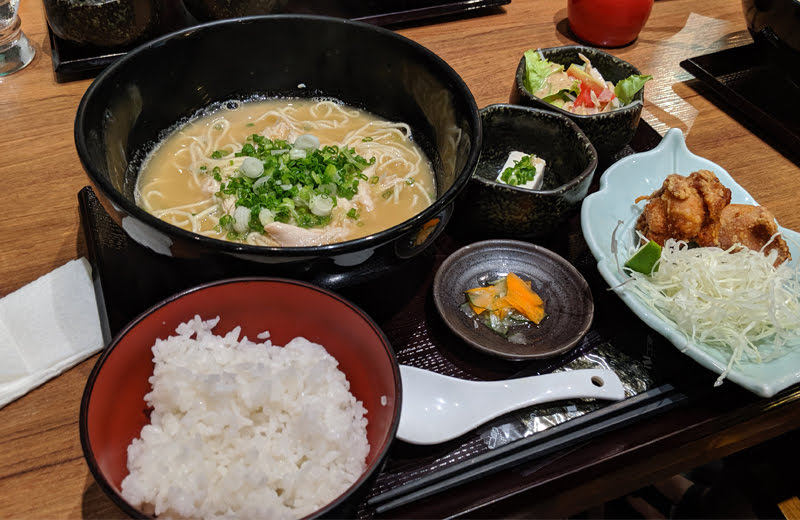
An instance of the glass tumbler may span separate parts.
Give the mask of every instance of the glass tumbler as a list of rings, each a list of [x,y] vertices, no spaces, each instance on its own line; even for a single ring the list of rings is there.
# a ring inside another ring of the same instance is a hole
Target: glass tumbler
[[[31,62],[35,54],[35,50],[21,29],[21,24],[18,12],[20,0],[0,0],[0,76],[8,75],[21,69]]]

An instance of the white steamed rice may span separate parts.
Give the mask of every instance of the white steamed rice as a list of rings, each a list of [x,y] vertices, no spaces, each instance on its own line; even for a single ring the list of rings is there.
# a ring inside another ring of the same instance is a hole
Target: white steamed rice
[[[240,339],[239,326],[222,337],[210,332],[220,319],[205,321],[198,316],[176,328],[177,336],[157,340],[152,349],[155,363],[151,392],[144,397],[152,408],[151,421],[128,448],[128,476],[122,481],[122,495],[129,503],[158,515],[199,518],[228,517],[253,518],[294,518],[310,514],[332,501],[361,476],[369,449],[366,433],[366,409],[349,391],[349,383],[334,359],[322,346],[298,336],[283,347]]]

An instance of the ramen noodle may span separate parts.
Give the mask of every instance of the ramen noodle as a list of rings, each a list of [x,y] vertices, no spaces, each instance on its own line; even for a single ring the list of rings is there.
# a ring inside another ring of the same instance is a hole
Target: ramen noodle
[[[408,124],[386,121],[366,112],[329,100],[284,99],[225,103],[217,110],[190,121],[169,135],[145,160],[137,184],[136,199],[139,206],[168,223],[205,236],[264,246],[313,246],[345,241],[373,234],[401,223],[429,206],[437,197],[432,166],[412,136]]]

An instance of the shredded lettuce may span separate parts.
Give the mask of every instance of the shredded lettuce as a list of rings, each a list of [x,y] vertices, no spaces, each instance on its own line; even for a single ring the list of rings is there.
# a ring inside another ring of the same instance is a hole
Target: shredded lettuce
[[[690,248],[686,243],[668,239],[663,248],[658,270],[650,275],[631,271],[629,280],[617,288],[633,292],[659,317],[676,325],[686,336],[687,340],[702,348],[718,352],[723,359],[727,357],[727,365],[714,385],[719,385],[734,365],[742,363],[761,363],[777,358],[787,350],[800,346],[800,279],[798,271],[785,263],[774,268],[775,252],[766,255],[761,252],[743,248],[737,251],[711,247]]]
[[[553,73],[563,70],[563,66],[556,68],[552,67],[552,63],[541,57],[539,53],[533,49],[529,49],[524,54],[526,65],[526,73],[523,82],[525,87],[531,94],[535,94],[543,85],[549,75]]]
[[[652,75],[632,75],[617,83],[614,89],[614,93],[623,105],[627,105],[632,102],[634,97],[644,86],[646,82],[652,79]]]

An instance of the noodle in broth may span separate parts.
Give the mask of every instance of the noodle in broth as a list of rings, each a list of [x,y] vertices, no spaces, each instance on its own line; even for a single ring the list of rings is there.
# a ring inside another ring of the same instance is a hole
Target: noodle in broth
[[[210,237],[266,246],[312,246],[344,241],[366,236],[401,223],[429,206],[436,197],[433,170],[423,152],[411,139],[410,127],[403,123],[388,122],[363,111],[328,100],[285,99],[227,103],[219,110],[191,121],[167,137],[144,162],[136,190],[137,204],[158,218],[187,230]],[[332,183],[321,183],[332,194],[329,201],[312,195],[312,202],[299,184],[281,184],[275,171],[264,172],[265,180],[245,178],[254,161],[246,157],[265,138],[270,151],[265,153],[267,166],[272,154],[287,164],[314,148],[323,152],[339,151],[342,161],[360,165],[356,173],[357,187],[349,198],[346,193],[350,185],[339,191],[327,187]],[[256,194],[270,175],[282,210],[262,210],[243,207],[245,198],[232,194],[234,184],[253,185]]]

